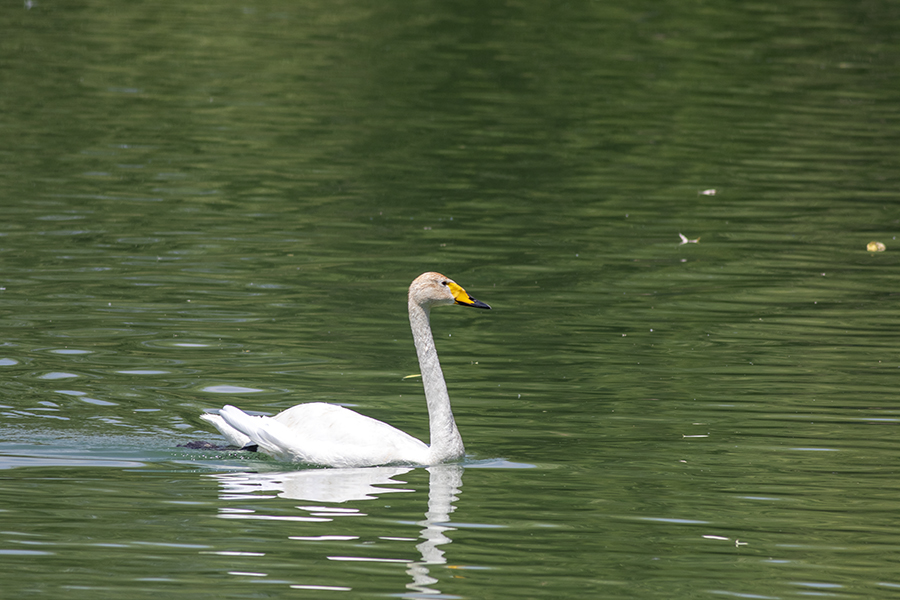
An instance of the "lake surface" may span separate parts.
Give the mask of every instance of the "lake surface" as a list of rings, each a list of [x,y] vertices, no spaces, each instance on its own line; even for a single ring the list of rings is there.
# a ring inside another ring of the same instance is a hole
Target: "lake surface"
[[[0,204],[0,565],[3,597],[156,598],[893,598],[900,592],[900,242],[900,106],[897,102],[898,4],[882,1],[567,3],[384,2],[112,3],[31,0],[1,7]],[[238,451],[184,449],[191,440],[223,441],[198,415],[228,403],[270,415],[302,401],[337,402],[426,438],[428,423],[405,306],[407,284],[428,269],[445,273],[495,310],[439,309],[431,321],[468,457],[459,465],[320,470]]]

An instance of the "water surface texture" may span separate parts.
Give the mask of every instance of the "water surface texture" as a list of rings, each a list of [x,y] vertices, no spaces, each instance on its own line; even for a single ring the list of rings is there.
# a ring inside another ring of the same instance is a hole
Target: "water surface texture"
[[[900,269],[900,105],[897,101],[900,5],[886,1],[530,3],[524,2],[69,2],[31,0],[3,5],[0,82],[0,596],[14,598],[423,598],[498,599],[894,598],[900,591]],[[432,324],[468,456],[460,465],[338,470],[312,469],[235,451],[183,449],[190,440],[222,441],[198,415],[227,403],[269,415],[301,401],[334,401],[427,438],[427,413],[406,314],[406,287],[428,269],[445,273],[495,310],[437,309]]]

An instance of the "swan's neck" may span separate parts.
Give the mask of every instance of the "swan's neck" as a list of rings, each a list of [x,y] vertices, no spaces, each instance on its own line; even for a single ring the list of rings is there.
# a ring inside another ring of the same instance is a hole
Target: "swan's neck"
[[[464,446],[453,417],[449,396],[440,365],[430,326],[429,310],[410,300],[409,305],[409,317],[423,382],[430,423],[430,445],[431,461],[435,463],[464,456]]]

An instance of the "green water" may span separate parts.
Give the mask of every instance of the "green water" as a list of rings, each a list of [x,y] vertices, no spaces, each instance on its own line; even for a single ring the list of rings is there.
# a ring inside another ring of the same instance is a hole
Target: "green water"
[[[889,2],[655,2],[558,4],[437,2],[67,3],[39,0],[0,7],[0,376],[0,596],[70,598],[709,598],[894,598],[900,589],[898,270],[900,112],[896,100],[899,8]],[[271,414],[301,401],[339,402],[425,438],[428,424],[412,342],[404,310],[408,282],[425,270],[441,270],[495,310],[436,309],[432,325],[468,457],[460,466],[353,470],[307,469],[240,452],[187,450],[179,443],[220,439],[198,415],[227,403]],[[870,240],[885,243],[886,252],[866,252]]]

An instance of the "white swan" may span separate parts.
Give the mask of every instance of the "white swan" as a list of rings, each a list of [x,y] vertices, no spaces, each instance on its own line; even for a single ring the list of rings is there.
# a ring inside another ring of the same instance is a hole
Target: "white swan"
[[[409,318],[421,371],[430,423],[430,446],[392,426],[340,406],[323,403],[299,404],[272,417],[252,416],[233,406],[227,405],[216,414],[208,413],[200,416],[213,424],[232,445],[239,447],[256,444],[259,450],[281,460],[336,467],[358,467],[397,463],[431,465],[460,458],[464,455],[464,446],[453,417],[449,397],[431,332],[429,314],[432,306],[452,304],[489,309],[488,305],[473,298],[460,286],[440,273],[428,272],[416,278],[409,287],[408,302]]]

